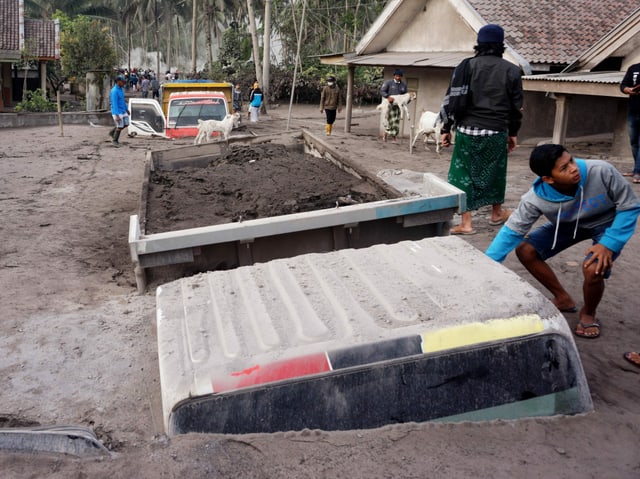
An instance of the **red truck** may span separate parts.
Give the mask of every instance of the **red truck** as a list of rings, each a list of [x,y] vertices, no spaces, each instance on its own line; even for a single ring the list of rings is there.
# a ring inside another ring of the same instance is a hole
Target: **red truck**
[[[172,138],[195,137],[198,133],[198,119],[207,120],[211,119],[222,120],[230,111],[229,105],[231,101],[232,87],[231,83],[226,83],[196,80],[185,80],[162,84],[161,91],[161,103],[154,99],[144,98],[130,98],[129,103],[129,108],[131,115],[128,131],[129,136],[163,136]]]

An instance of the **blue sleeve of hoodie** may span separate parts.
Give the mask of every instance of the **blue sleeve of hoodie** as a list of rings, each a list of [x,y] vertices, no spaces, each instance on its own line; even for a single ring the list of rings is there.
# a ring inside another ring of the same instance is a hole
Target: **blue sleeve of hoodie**
[[[524,236],[521,234],[514,231],[505,225],[501,229],[488,248],[485,253],[494,260],[499,262],[503,262],[507,255],[523,240]]]
[[[619,253],[634,233],[638,216],[640,213],[640,204],[631,209],[617,212],[613,222],[605,232],[599,243],[616,253]]]

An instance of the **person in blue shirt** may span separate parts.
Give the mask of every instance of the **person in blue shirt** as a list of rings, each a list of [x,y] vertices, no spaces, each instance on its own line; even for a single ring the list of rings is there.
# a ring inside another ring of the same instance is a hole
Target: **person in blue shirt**
[[[533,148],[529,161],[531,170],[538,176],[492,242],[486,252],[489,257],[501,263],[515,247],[518,259],[532,275],[553,295],[552,301],[561,312],[576,312],[576,303],[560,282],[546,261],[558,253],[584,240],[591,240],[591,245],[586,249],[583,263],[583,305],[579,312],[579,321],[575,330],[576,335],[585,338],[598,338],[602,326],[595,313],[604,293],[605,279],[609,276],[615,260],[635,231],[637,219],[640,214],[640,202],[633,189],[613,165],[603,160],[588,160],[574,159],[562,145],[546,144]],[[529,232],[541,216],[546,217],[547,222]]]
[[[111,112],[115,125],[115,127],[110,131],[110,135],[112,138],[112,145],[117,148],[121,146],[118,140],[123,129],[129,126],[129,112],[126,105],[124,87],[126,83],[125,77],[120,73],[116,78],[115,84],[111,90],[110,95]]]
[[[250,114],[250,122],[257,122],[258,120],[260,107],[261,107],[263,99],[263,94],[259,86],[259,82],[255,82],[251,91],[249,100],[250,102],[249,112]]]

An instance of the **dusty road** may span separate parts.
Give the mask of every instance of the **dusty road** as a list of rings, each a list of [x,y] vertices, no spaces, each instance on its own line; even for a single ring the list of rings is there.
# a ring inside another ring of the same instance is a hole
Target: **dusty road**
[[[108,477],[113,478],[208,477],[269,478],[331,477],[368,478],[479,477],[640,478],[638,439],[640,435],[640,370],[623,362],[622,351],[640,347],[639,299],[640,269],[634,265],[640,255],[640,237],[635,235],[616,264],[599,312],[604,332],[599,340],[577,340],[596,410],[581,416],[464,424],[401,424],[373,430],[339,432],[307,431],[245,436],[191,435],[169,438],[162,434],[154,320],[154,291],[138,296],[128,253],[127,236],[129,215],[137,213],[146,149],[176,148],[189,143],[137,138],[125,139],[126,147],[114,150],[107,141],[107,128],[65,125],[63,138],[56,127],[0,131],[3,147],[0,156],[0,302],[4,311],[0,326],[0,426],[72,424],[90,427],[113,453],[113,458],[92,459],[0,453],[0,477]],[[434,172],[445,179],[450,151],[426,151],[420,146],[410,155],[407,140],[383,145],[376,136],[376,116],[369,111],[357,112],[351,134],[344,134],[341,114],[330,142],[374,174],[381,169],[400,168]],[[534,177],[526,165],[530,146],[524,145],[510,158],[507,207],[514,207]],[[574,297],[581,303],[581,277],[579,263],[584,248],[579,245],[552,260]],[[315,107],[295,108],[291,128],[303,126],[321,134],[324,119]],[[272,110],[254,129],[257,134],[287,129],[287,106]],[[477,235],[465,239],[483,250],[497,231],[488,225],[488,210],[476,214]],[[576,156],[601,157],[607,144],[582,142],[568,146]],[[536,285],[511,255],[504,264]],[[566,314],[572,327],[578,315]],[[612,161],[621,169],[627,165],[621,160]]]

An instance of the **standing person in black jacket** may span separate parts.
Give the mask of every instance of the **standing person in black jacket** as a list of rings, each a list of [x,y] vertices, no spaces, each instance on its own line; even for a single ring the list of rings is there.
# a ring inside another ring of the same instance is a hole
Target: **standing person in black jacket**
[[[448,176],[449,183],[465,191],[467,203],[460,225],[451,229],[451,234],[474,234],[471,212],[485,205],[493,205],[489,225],[496,226],[505,222],[510,212],[502,208],[504,201],[506,186],[507,154],[517,147],[517,134],[521,125],[523,96],[520,68],[501,58],[504,51],[504,30],[497,24],[488,24],[479,29],[475,56],[457,67],[452,76],[452,82],[443,101],[440,116],[444,124],[441,137],[442,146],[451,146],[451,127],[456,126],[456,139]],[[453,111],[452,107],[461,96],[466,98],[463,110]]]
[[[383,84],[380,91],[382,97],[387,99],[389,95],[399,95],[407,93],[407,87],[406,83],[402,79],[403,75],[403,71],[400,69],[396,69],[394,72],[393,78],[386,81]]]
[[[620,90],[625,94],[629,95],[627,122],[628,133],[634,162],[634,166],[632,171],[623,173],[624,176],[632,177],[633,183],[640,183],[640,62],[629,67],[620,85]]]

